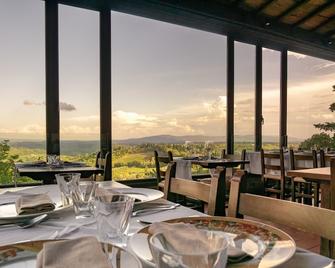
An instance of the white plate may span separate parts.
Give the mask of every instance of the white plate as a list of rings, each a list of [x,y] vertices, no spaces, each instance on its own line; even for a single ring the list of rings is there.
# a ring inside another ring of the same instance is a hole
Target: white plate
[[[9,222],[13,222],[18,221],[24,219],[31,218],[44,214],[50,214],[64,210],[68,208],[72,207],[72,205],[63,207],[61,203],[62,202],[55,202],[56,209],[52,210],[53,211],[34,213],[32,214],[18,215],[16,211],[15,204],[0,205],[0,224],[2,223]]]
[[[103,188],[106,190],[119,193],[128,195],[136,199],[136,204],[139,204],[147,202],[156,200],[162,198],[164,195],[164,193],[160,191],[152,189],[144,188]]]

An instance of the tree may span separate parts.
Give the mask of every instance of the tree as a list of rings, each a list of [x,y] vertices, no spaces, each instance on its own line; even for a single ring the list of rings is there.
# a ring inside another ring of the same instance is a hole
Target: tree
[[[13,183],[14,169],[14,163],[19,159],[18,155],[10,155],[10,149],[9,140],[4,140],[0,142],[0,184],[6,184]]]
[[[324,131],[319,134],[315,134],[310,138],[301,143],[300,146],[303,149],[310,149],[315,147],[320,148],[335,148],[335,122],[326,122],[324,123],[313,124],[315,125],[313,126],[322,131]],[[329,109],[331,112],[335,112],[335,102],[330,104]],[[333,92],[335,92],[335,85],[333,85]]]

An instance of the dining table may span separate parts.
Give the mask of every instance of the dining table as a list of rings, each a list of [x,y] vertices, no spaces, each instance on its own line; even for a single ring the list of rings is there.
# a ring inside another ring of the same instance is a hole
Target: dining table
[[[76,219],[74,214],[73,209],[69,208],[50,215],[49,219],[31,228],[25,229],[19,228],[14,226],[10,227],[0,227],[0,253],[3,246],[24,241],[32,241],[56,239],[70,239],[88,236],[96,236],[96,222],[93,220],[86,220],[84,221]],[[204,216],[208,216],[202,213],[183,206],[179,206],[174,209],[133,217],[130,220],[130,225],[128,233],[130,237],[135,234],[145,226],[137,220],[152,222],[159,222],[183,217]],[[292,257],[287,262],[277,267],[297,268],[302,267],[306,268],[323,267],[335,267],[332,259],[298,248]],[[18,195],[26,193],[48,193],[52,199],[60,194],[57,185],[44,185],[21,188],[0,189],[0,204],[8,202],[9,193]],[[109,188],[126,188],[129,187],[115,181],[99,182],[100,187]],[[257,267],[241,263],[238,267]],[[163,203],[172,203],[166,200],[159,200]],[[147,264],[143,263],[143,268],[150,268]],[[0,265],[1,267],[1,258]]]
[[[292,178],[296,177],[300,177],[309,182],[315,182],[319,183],[320,187],[320,192],[321,200],[320,204],[322,208],[332,209],[335,210],[335,182],[331,175],[331,167],[324,167],[322,168],[303,169],[297,170],[291,170],[287,171],[287,175]],[[329,248],[333,248],[333,246],[329,247],[329,243],[334,244],[334,243],[328,240],[321,238],[321,251],[324,255],[331,256],[335,256],[335,249],[331,252],[329,252]]]
[[[55,175],[61,173],[80,173],[82,178],[87,178],[93,175],[102,174],[105,172],[102,168],[92,166],[88,166],[87,164],[80,162],[64,162],[59,165],[55,166],[49,165],[44,162],[30,163],[20,162],[15,164],[15,182],[18,177],[22,177],[24,176],[29,177],[35,180],[39,180],[43,181],[43,184],[51,184],[55,183]]]

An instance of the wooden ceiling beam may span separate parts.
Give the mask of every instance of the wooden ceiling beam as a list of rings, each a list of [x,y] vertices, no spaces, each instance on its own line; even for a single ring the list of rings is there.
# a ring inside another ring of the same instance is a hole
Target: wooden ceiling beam
[[[293,24],[293,28],[294,27],[301,25],[305,22],[307,21],[321,12],[328,8],[335,3],[334,2],[333,0],[330,0],[326,3],[321,5],[317,8],[303,17],[299,20]]]
[[[312,30],[316,32],[317,31],[324,26],[331,22],[335,20],[335,15],[334,15],[330,17],[318,25],[314,28]]]
[[[257,9],[253,12],[257,14],[260,13],[266,8],[271,5],[274,1],[277,1],[275,0],[269,0],[271,1],[266,1],[268,2],[264,3],[257,8]]]
[[[295,4],[294,4],[286,10],[280,14],[280,15],[276,17],[276,20],[279,21],[279,20],[287,15],[302,5],[308,2],[310,0],[297,0]]]

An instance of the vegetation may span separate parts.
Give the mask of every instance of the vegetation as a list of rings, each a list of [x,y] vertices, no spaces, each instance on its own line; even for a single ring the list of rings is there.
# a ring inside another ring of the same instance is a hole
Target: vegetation
[[[153,151],[157,150],[162,153],[167,153],[170,149],[174,156],[206,155],[205,143],[193,143],[188,145],[180,144],[146,144],[134,145],[114,144],[112,154],[112,175],[115,180],[120,180],[155,178],[155,167]],[[14,162],[38,161],[45,160],[45,149],[40,147],[38,148],[30,146],[24,147],[15,147],[16,144],[10,145],[8,140],[0,141],[0,184],[13,184],[14,180]],[[75,161],[84,162],[92,167],[95,163],[96,153],[83,153],[82,147],[80,152],[73,152],[70,154],[61,154],[61,160],[66,161]],[[211,144],[212,156],[220,157],[222,149],[226,147],[224,143],[216,143]],[[253,150],[253,143],[235,143],[235,149],[236,153],[240,153],[242,149]],[[207,173],[207,171],[198,166],[194,166],[192,171],[194,174]],[[278,144],[269,143],[262,146],[267,150],[278,149]],[[16,180],[20,183],[35,182],[31,179],[26,177],[21,177]]]
[[[326,123],[322,123],[314,124],[315,128],[320,129],[318,130],[323,131],[319,134],[315,134],[310,138],[302,142],[300,146],[303,149],[324,148],[335,148],[335,122],[324,122]],[[335,112],[335,102],[330,104],[329,109],[331,112]],[[335,86],[333,86],[333,92],[335,92]]]

